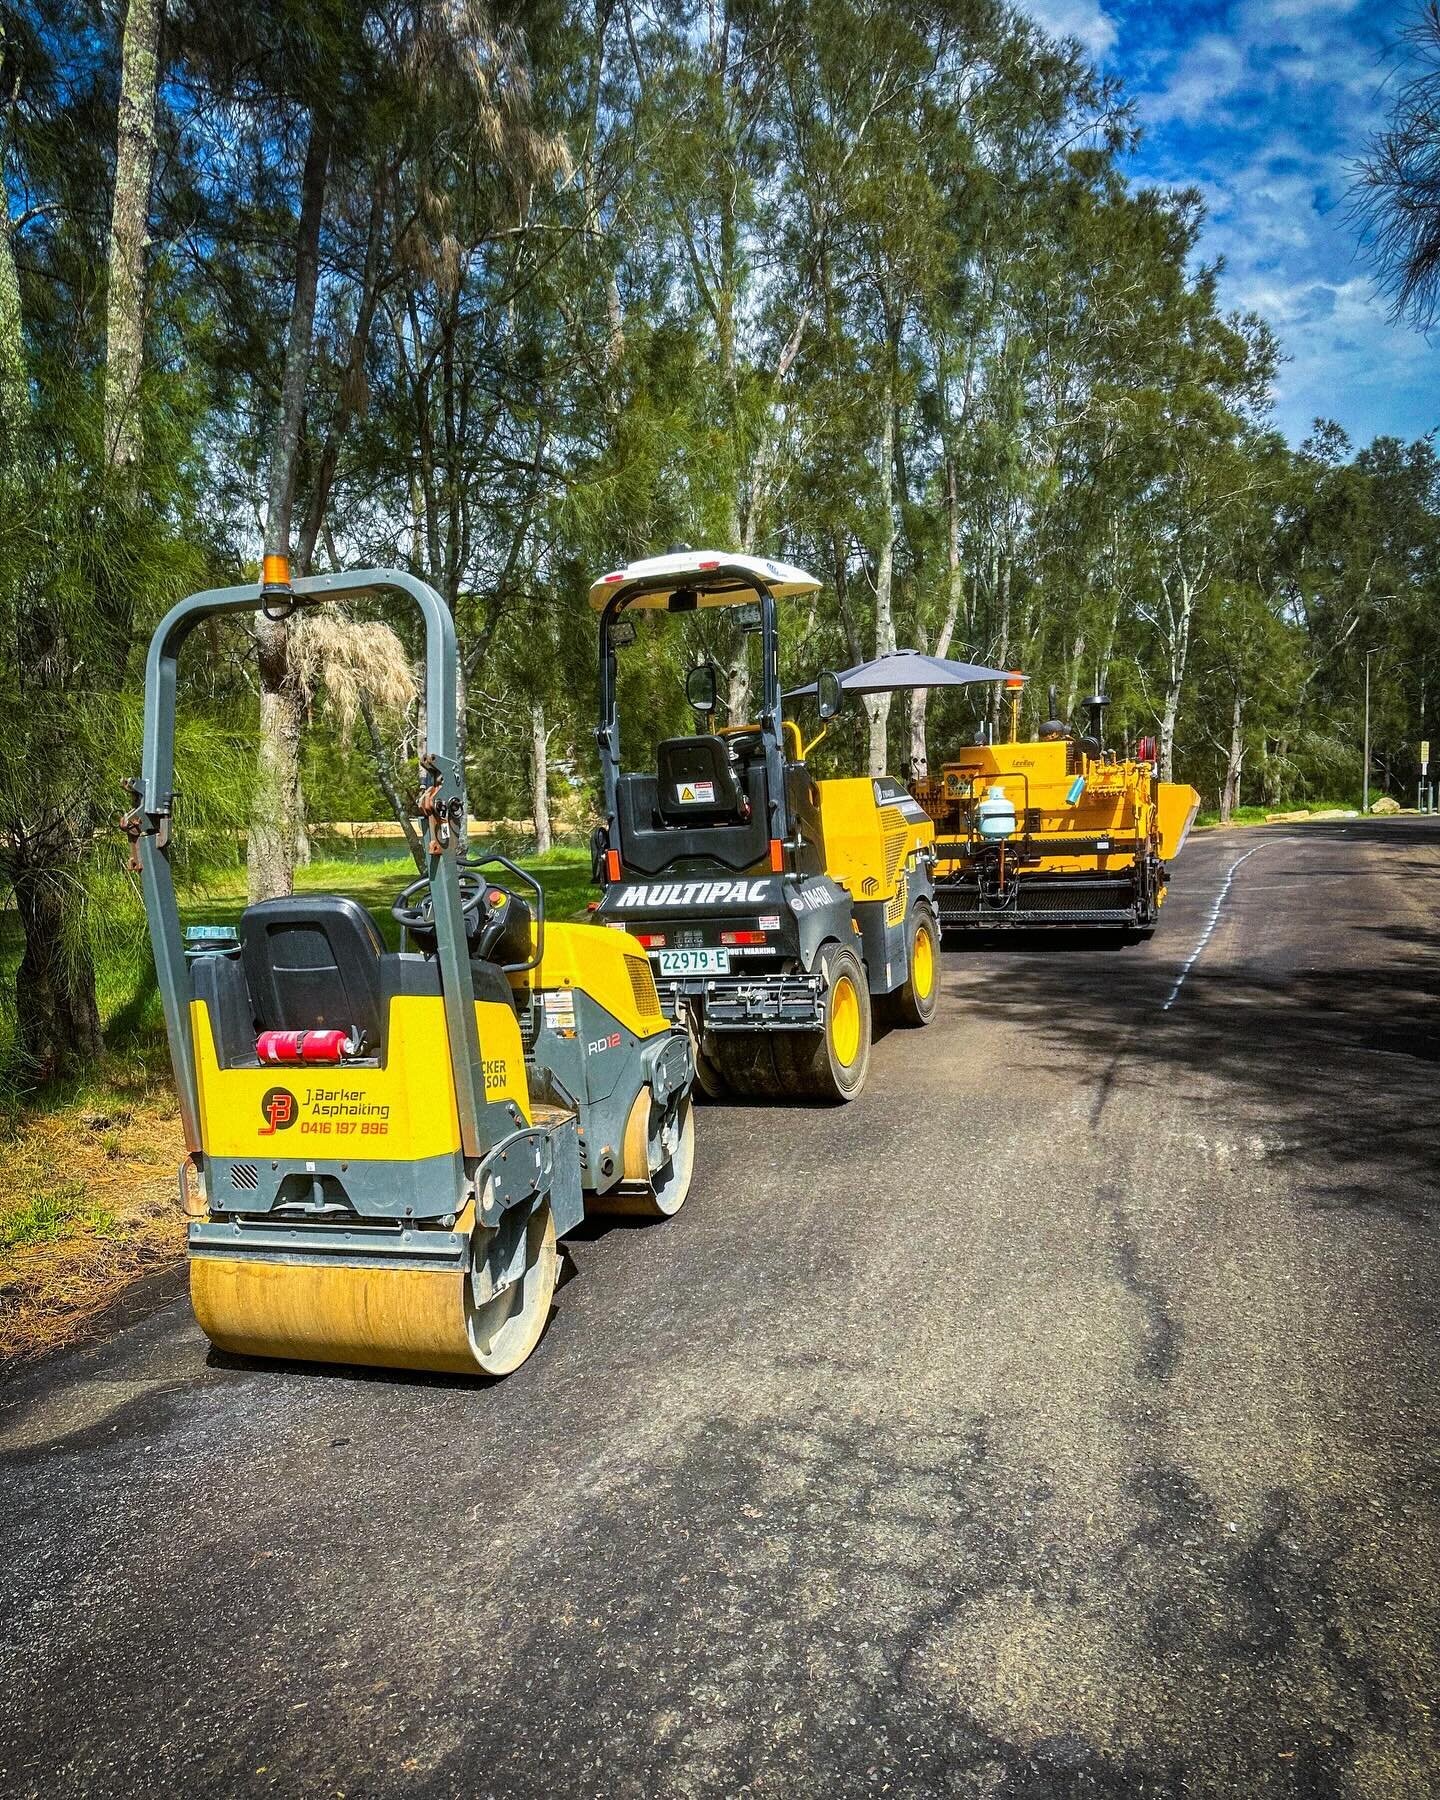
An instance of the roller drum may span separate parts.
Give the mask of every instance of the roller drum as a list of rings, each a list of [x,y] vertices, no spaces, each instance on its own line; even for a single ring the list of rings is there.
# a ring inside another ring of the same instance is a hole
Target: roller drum
[[[217,1349],[239,1355],[462,1374],[505,1375],[520,1365],[537,1343],[549,1314],[558,1266],[554,1226],[548,1203],[541,1203],[525,1217],[503,1219],[497,1231],[479,1234],[473,1271],[400,1269],[342,1262],[314,1264],[241,1256],[193,1256],[190,1265],[191,1300],[200,1326]],[[521,1231],[526,1237],[523,1257],[516,1254]]]

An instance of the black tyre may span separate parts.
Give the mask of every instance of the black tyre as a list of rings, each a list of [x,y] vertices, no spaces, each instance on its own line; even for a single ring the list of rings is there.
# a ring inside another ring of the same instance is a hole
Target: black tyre
[[[824,951],[822,964],[827,976],[822,1030],[816,1033],[775,1034],[776,1068],[783,1068],[786,1088],[795,1095],[846,1103],[858,1095],[867,1079],[872,1035],[871,1002],[863,966],[854,949],[833,944]]]
[[[901,987],[885,997],[887,1020],[911,1028],[923,1027],[932,1021],[937,1011],[940,987],[940,931],[932,909],[924,901],[918,901],[910,911],[907,928],[906,959],[906,978]]]

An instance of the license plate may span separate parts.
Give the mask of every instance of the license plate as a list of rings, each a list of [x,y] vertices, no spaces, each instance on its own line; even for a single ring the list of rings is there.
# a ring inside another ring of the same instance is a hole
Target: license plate
[[[701,948],[697,949],[663,949],[658,952],[661,975],[725,974],[729,969],[729,952],[721,948]]]

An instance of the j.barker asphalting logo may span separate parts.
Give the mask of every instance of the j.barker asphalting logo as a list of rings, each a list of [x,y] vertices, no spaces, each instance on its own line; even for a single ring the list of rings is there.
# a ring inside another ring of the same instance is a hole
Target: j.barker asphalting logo
[[[288,1088],[276,1086],[267,1090],[261,1099],[260,1108],[265,1124],[261,1127],[259,1135],[267,1136],[295,1125],[298,1115],[298,1103],[295,1095]]]
[[[285,1086],[269,1087],[261,1098],[260,1109],[263,1121],[257,1135],[270,1136],[298,1125],[302,1134],[340,1137],[388,1135],[391,1103],[374,1098],[360,1085],[308,1084],[300,1095]],[[487,1089],[495,1087],[490,1064],[486,1065]]]

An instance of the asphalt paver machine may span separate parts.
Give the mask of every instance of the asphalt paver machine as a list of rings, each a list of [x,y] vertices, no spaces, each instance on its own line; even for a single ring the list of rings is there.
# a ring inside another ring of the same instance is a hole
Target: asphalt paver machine
[[[1008,679],[1008,740],[963,746],[942,764],[940,775],[913,784],[913,792],[937,825],[937,893],[940,921],[946,932],[1019,928],[1115,929],[1137,938],[1152,933],[1170,882],[1170,865],[1183,848],[1200,802],[1193,787],[1159,780],[1155,741],[1142,738],[1129,755],[1104,748],[1105,696],[1088,700],[1088,731],[1078,732],[1056,717],[1055,689],[1050,690],[1050,715],[1033,741],[1019,739],[1018,715],[1023,676]]]
[[[580,1224],[588,1206],[664,1217],[684,1203],[694,1162],[689,1035],[664,1017],[646,955],[610,930],[545,921],[541,887],[503,857],[465,854],[461,839],[467,804],[457,742],[455,632],[450,614],[432,588],[402,572],[382,570],[289,580],[283,558],[267,559],[265,583],[203,592],[176,605],[156,630],[147,661],[143,764],[126,824],[140,873],[188,1152],[180,1177],[188,1206],[191,1298],[202,1329],[219,1349],[246,1354],[497,1375],[517,1368],[541,1337],[556,1283],[557,1239]],[[339,893],[296,894],[247,907],[233,933],[210,927],[183,937],[171,869],[177,656],[206,619],[391,595],[415,604],[425,622],[428,743],[417,810],[425,830],[427,873],[396,896],[402,950],[392,953],[366,909]]]
[[[940,968],[932,870],[934,825],[905,788],[891,778],[815,779],[797,725],[782,716],[776,599],[815,592],[820,583],[801,569],[772,560],[713,550],[684,550],[633,563],[594,582],[590,602],[600,614],[600,748],[605,816],[596,838],[596,871],[604,887],[596,917],[624,930],[646,949],[666,1010],[688,1023],[696,1045],[698,1078],[707,1091],[849,1100],[862,1090],[869,1065],[874,1007],[901,1024],[925,1026],[936,1013]],[[641,767],[622,765],[616,652],[631,629],[627,614],[663,611],[673,616],[722,607],[747,608],[738,623],[759,641],[759,707],[756,719],[716,729],[717,670],[707,661],[690,670],[685,689],[699,728],[649,747]],[[831,718],[842,700],[833,672],[816,684],[820,718]]]

